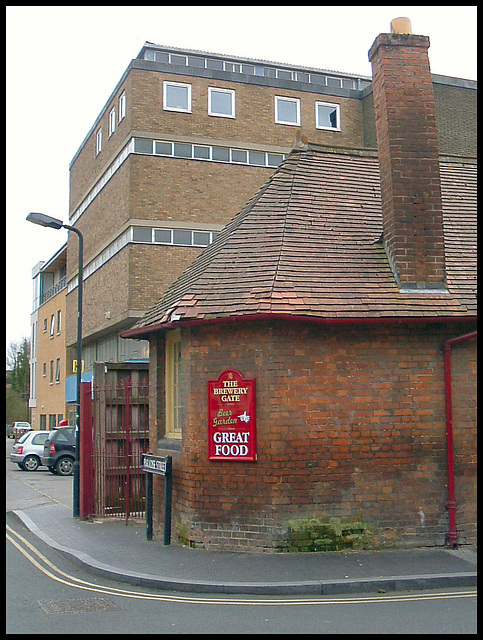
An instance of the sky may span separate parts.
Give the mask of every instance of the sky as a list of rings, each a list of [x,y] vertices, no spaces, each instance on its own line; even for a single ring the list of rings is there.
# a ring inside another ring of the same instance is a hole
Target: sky
[[[29,211],[42,212],[68,223],[69,164],[121,76],[146,41],[156,44],[372,76],[367,53],[378,33],[389,33],[391,20],[397,17],[410,17],[413,33],[430,36],[429,56],[432,73],[476,80],[476,6],[253,6],[183,6],[6,6],[6,346],[30,336],[30,315],[32,311],[32,269],[39,261],[47,261],[67,241],[67,231],[43,228],[25,221]]]

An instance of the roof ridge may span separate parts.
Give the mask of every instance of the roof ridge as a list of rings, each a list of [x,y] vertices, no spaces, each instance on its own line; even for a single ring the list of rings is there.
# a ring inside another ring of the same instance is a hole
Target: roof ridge
[[[270,298],[272,298],[275,291],[275,286],[277,282],[282,260],[282,254],[286,235],[287,225],[287,218],[289,214],[289,210],[293,192],[297,168],[300,163],[301,154],[296,152],[291,155],[295,165],[292,171],[290,189],[285,206],[284,218],[282,236],[280,242],[280,246],[276,262],[275,269],[272,281],[270,294]],[[283,165],[279,168],[283,170]]]

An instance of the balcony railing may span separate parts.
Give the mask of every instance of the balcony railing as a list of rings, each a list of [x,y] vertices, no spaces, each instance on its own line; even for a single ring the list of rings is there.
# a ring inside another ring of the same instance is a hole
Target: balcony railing
[[[45,292],[41,294],[40,305],[43,304],[62,290],[66,287],[66,275],[55,284]]]

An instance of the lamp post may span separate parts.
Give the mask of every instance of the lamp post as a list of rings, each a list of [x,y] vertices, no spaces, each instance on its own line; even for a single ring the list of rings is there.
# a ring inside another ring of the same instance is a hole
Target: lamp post
[[[80,398],[82,366],[82,307],[83,285],[83,236],[81,232],[72,226],[65,224],[60,220],[49,216],[45,214],[32,212],[28,214],[27,221],[49,228],[58,229],[64,228],[75,233],[78,237],[79,244],[78,267],[78,303],[77,326],[77,355],[76,390],[76,408],[75,459],[73,473],[73,517],[79,517],[79,475],[80,447]]]

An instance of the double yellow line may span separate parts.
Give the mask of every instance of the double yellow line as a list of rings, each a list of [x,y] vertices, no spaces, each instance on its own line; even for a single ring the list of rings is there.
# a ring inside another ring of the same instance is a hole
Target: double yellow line
[[[405,594],[342,598],[323,598],[319,597],[283,599],[274,596],[270,599],[263,599],[247,597],[231,598],[214,598],[173,595],[162,593],[153,593],[103,586],[76,578],[66,573],[54,565],[27,540],[7,524],[6,538],[26,559],[46,576],[60,583],[71,587],[112,596],[186,604],[191,604],[243,606],[299,606],[316,605],[321,606],[332,605],[363,604],[397,602],[466,598],[476,598],[477,590],[449,592]]]

